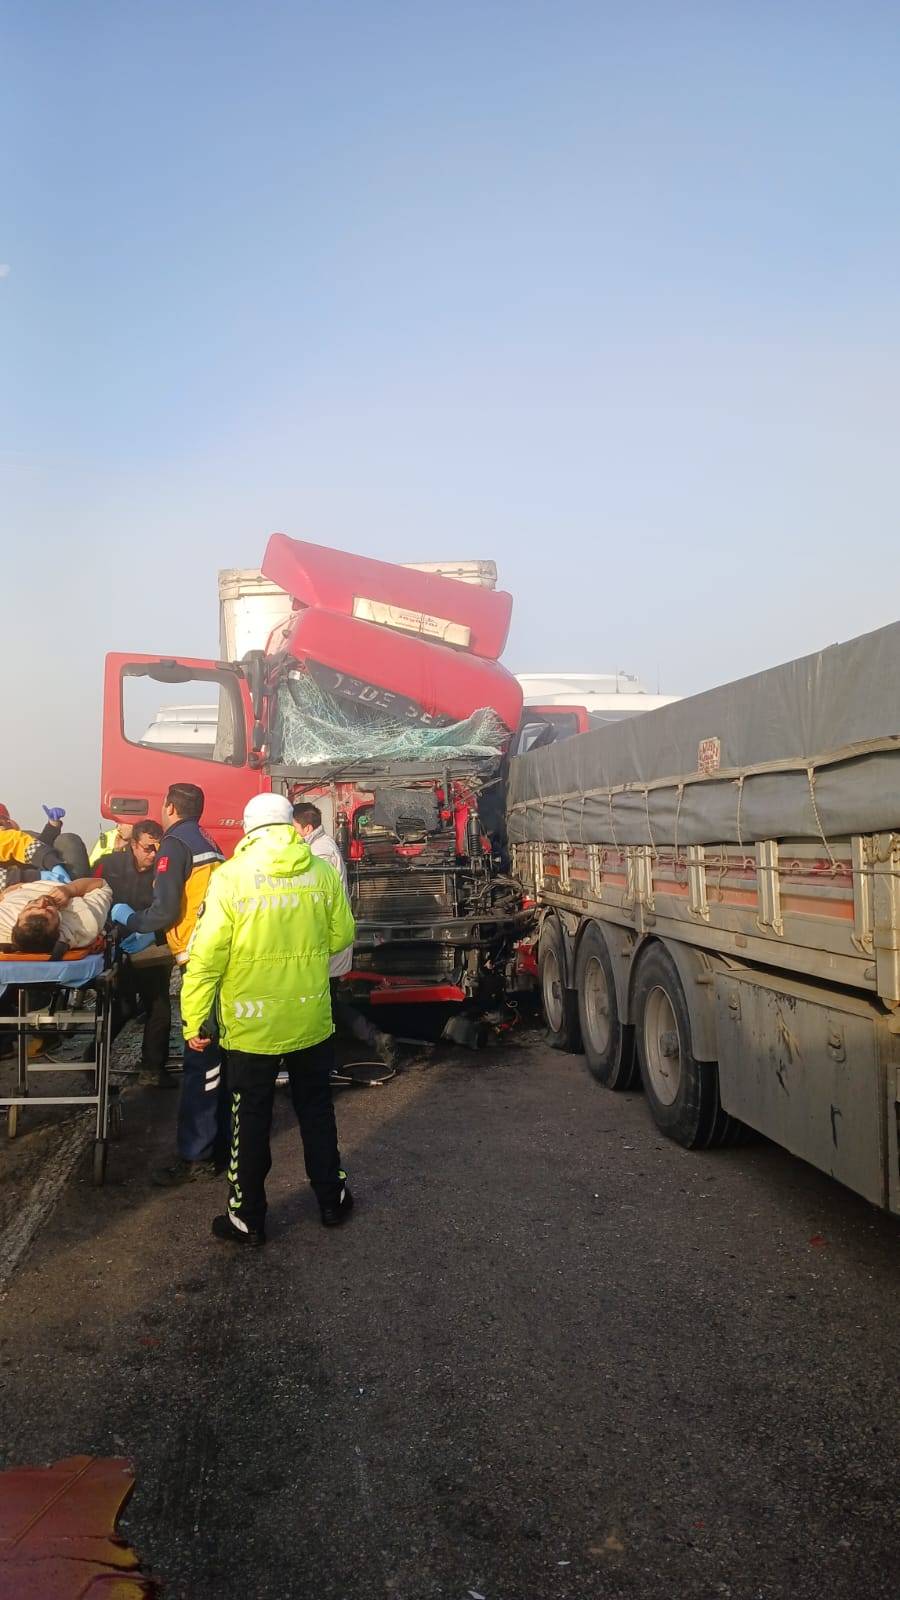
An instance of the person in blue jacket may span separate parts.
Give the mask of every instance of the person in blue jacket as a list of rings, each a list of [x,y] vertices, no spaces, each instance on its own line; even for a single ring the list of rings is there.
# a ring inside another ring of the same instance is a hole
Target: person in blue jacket
[[[163,934],[176,964],[183,970],[188,964],[190,940],[212,875],[225,859],[216,844],[200,826],[205,796],[198,786],[186,782],[170,785],[161,811],[165,831],[157,852],[151,903],[146,910],[137,910],[122,901],[113,906],[111,917],[131,935]],[[177,1125],[177,1154],[174,1161],[152,1172],[152,1182],[165,1188],[216,1176],[226,1162],[230,1133],[230,1120],[223,1061],[216,1036],[215,1018],[206,1025],[213,1042],[205,1051],[184,1047],[182,1082]]]

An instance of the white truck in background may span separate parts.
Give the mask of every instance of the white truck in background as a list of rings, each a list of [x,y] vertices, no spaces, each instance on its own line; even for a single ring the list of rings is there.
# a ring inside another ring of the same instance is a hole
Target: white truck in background
[[[673,703],[680,697],[648,693],[638,678],[628,673],[600,674],[548,672],[516,674],[524,693],[525,705],[558,706],[581,706],[586,711],[590,726],[595,727],[645,713]]]

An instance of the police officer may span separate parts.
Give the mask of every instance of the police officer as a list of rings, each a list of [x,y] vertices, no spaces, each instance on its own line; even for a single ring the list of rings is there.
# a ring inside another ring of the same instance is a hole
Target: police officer
[[[347,1220],[353,1201],[340,1162],[330,1080],[333,1057],[333,1028],[329,987],[329,959],[352,944],[355,928],[348,902],[336,871],[313,854],[293,826],[291,802],[279,795],[257,794],[244,811],[244,835],[233,856],[213,877],[196,929],[182,995],[182,1018],[188,1047],[199,1052],[206,1047],[200,1030],[217,997],[222,1043],[228,1054],[232,1123],[228,1210],[212,1222],[215,1237],[239,1244],[261,1245],[265,1239],[265,1178],[271,1165],[270,1136],[276,1078],[282,1064],[288,1073],[293,1104],[300,1125],[307,1175],[319,1202],[322,1224],[333,1227]]]

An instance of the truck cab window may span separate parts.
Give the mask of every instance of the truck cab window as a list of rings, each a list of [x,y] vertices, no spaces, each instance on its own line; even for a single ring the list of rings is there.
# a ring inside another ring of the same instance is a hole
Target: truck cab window
[[[125,669],[122,676],[122,712],[124,737],[130,743],[147,749],[230,765],[242,765],[245,758],[244,720],[237,680],[233,674],[183,674],[180,681],[172,681],[176,673],[164,666],[157,673],[143,666],[132,673]]]

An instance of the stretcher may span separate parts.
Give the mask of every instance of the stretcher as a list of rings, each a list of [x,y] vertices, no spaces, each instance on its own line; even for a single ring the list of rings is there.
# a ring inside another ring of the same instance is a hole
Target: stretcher
[[[15,1138],[21,1108],[28,1105],[57,1106],[94,1106],[96,1113],[93,1159],[93,1180],[98,1186],[104,1182],[109,1134],[118,1130],[122,1113],[115,1090],[111,1104],[110,1065],[112,1034],[112,1006],[115,972],[112,941],[101,939],[88,949],[70,951],[57,960],[20,953],[0,958],[0,998],[9,994],[16,1004],[14,1010],[0,1016],[0,1030],[14,1032],[16,1077],[14,1094],[0,1096],[0,1108],[6,1108],[8,1136]],[[89,1059],[71,1061],[30,1059],[29,1044],[48,1035],[58,1039],[79,1038],[92,1047]],[[69,1094],[32,1092],[31,1080],[43,1074],[88,1076],[92,1081],[88,1092]]]

